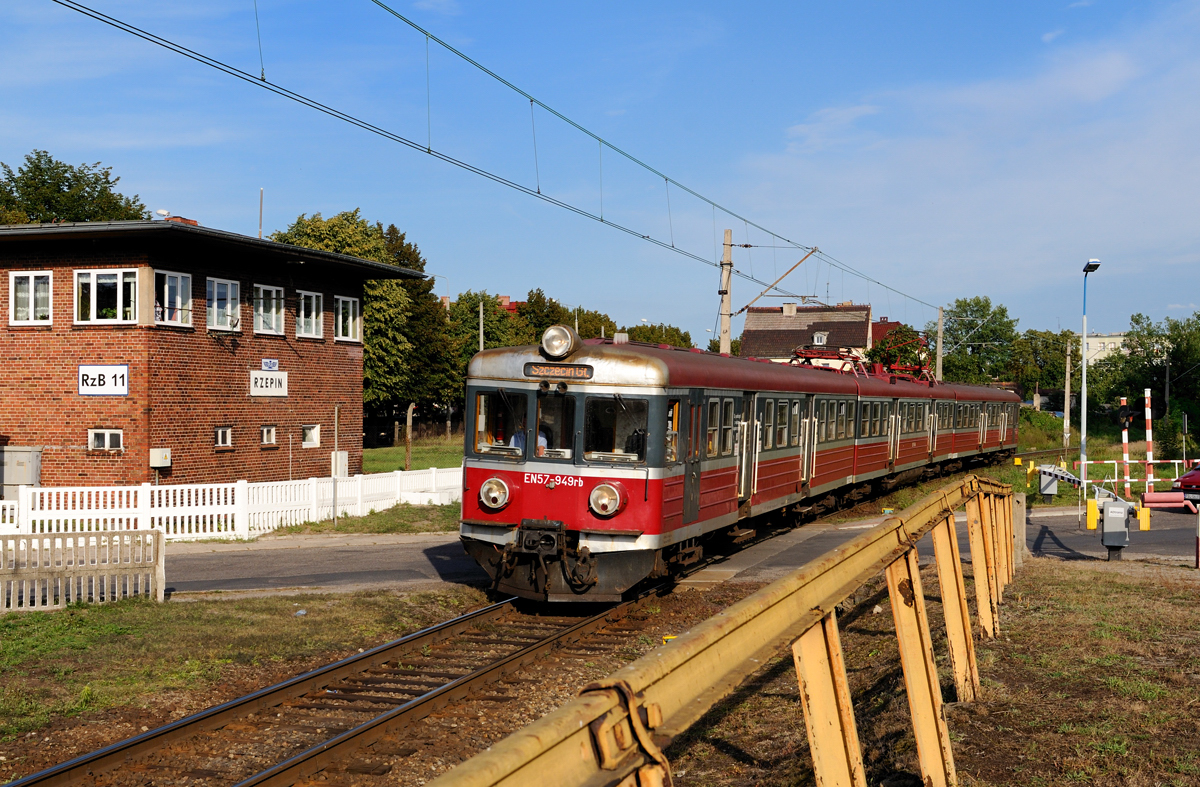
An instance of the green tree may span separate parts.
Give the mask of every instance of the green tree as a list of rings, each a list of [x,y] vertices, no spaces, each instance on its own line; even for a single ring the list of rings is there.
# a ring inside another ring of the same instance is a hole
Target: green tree
[[[943,355],[943,377],[945,381],[987,385],[1007,374],[1010,350],[1017,337],[1017,319],[1009,317],[1006,307],[999,304],[994,305],[987,296],[977,296],[972,298],[958,299],[944,312]],[[926,335],[936,335],[936,321],[926,324]]]
[[[540,288],[528,292],[525,302],[517,306],[517,314],[524,319],[532,335],[532,341],[537,342],[548,327],[556,324],[573,325],[574,319],[574,313],[565,307],[556,300],[548,297]]]
[[[594,310],[580,309],[578,313],[579,326],[578,333],[584,339],[606,337],[610,339],[617,330],[617,325],[607,314]]]
[[[1052,332],[1031,329],[1024,332],[1012,344],[1007,373],[1008,378],[1018,384],[1028,397],[1032,397],[1035,391],[1044,392],[1064,388],[1067,347],[1070,347],[1072,372],[1071,387],[1074,392],[1078,392],[1080,384],[1080,357],[1078,337],[1071,331]]]
[[[731,345],[730,355],[734,357],[740,356],[741,338],[731,339],[730,345]],[[720,341],[719,337],[715,337],[709,340],[708,348],[708,352],[719,353],[720,349]]]
[[[411,373],[406,376],[401,395],[395,405],[402,408],[414,401],[423,413],[462,400],[463,379],[456,374],[456,363],[450,333],[450,323],[448,313],[435,292],[435,278],[429,277],[422,279],[405,279],[400,282],[409,298],[409,311],[400,331],[409,344],[407,360]],[[417,247],[393,224],[382,231],[388,255],[396,265],[425,273],[426,262]]]
[[[468,362],[479,351],[479,308],[482,301],[484,316],[484,349],[514,346],[526,343],[521,339],[529,330],[524,320],[509,313],[501,304],[498,296],[490,295],[485,291],[460,293],[451,306],[449,314],[449,331],[453,348],[456,373],[461,379],[465,379]]]
[[[408,356],[412,347],[404,333],[410,306],[409,294],[401,280],[372,280],[364,283],[363,324],[364,354],[364,404],[371,406],[400,401],[406,394],[411,370]],[[396,259],[389,251],[384,233],[378,224],[373,225],[362,218],[358,208],[335,215],[326,221],[319,212],[311,217],[303,214],[284,231],[272,233],[271,240],[297,246],[344,254],[387,264],[396,264]]]
[[[151,216],[136,194],[130,198],[114,190],[120,178],[111,176],[111,167],[102,167],[99,162],[76,167],[54,159],[46,151],[35,150],[25,156],[25,162],[14,172],[9,165],[0,162],[3,176],[0,180],[0,223],[9,224],[21,223],[78,222],[147,219]]]
[[[871,349],[866,354],[867,361],[873,363],[881,363],[887,368],[898,366],[922,366],[927,363],[928,357],[925,339],[913,328],[905,324],[901,324],[873,343]]]
[[[643,342],[655,344],[664,344],[684,348],[690,348],[694,346],[690,334],[675,326],[660,323],[651,325],[637,325],[620,329],[628,334],[631,341]]]

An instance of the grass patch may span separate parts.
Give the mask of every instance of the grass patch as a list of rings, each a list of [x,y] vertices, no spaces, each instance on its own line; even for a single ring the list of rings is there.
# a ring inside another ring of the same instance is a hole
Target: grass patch
[[[61,611],[9,613],[0,620],[0,743],[59,719],[118,705],[142,705],[165,702],[182,706],[182,694],[206,690],[217,684],[268,672],[292,675],[460,614],[485,602],[482,592],[468,587],[413,593],[366,592],[351,594],[320,594],[158,604],[140,599],[102,605],[74,606]]]
[[[458,531],[461,512],[460,504],[440,506],[424,506],[401,503],[390,508],[360,517],[342,517],[336,524],[331,520],[315,523],[311,522],[278,528],[271,534],[352,533],[374,534],[403,533],[452,532]]]
[[[449,439],[442,437],[413,440],[411,470],[421,470],[433,467],[446,468],[461,466],[463,459],[463,439],[460,434]],[[398,446],[363,450],[363,473],[381,473],[405,469],[405,446]]]

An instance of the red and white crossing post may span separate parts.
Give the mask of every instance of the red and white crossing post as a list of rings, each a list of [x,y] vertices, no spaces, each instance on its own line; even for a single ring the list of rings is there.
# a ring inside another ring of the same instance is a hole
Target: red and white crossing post
[[[1131,481],[1129,463],[1128,432],[1129,419],[1123,418],[1122,423],[1123,462],[1124,470],[1124,492],[1126,500],[1131,499]],[[1122,413],[1127,413],[1127,397],[1121,397],[1120,402],[1122,409]]]
[[[1153,459],[1152,422],[1151,409],[1151,388],[1144,389],[1145,403],[1146,447],[1146,492],[1154,492]]]

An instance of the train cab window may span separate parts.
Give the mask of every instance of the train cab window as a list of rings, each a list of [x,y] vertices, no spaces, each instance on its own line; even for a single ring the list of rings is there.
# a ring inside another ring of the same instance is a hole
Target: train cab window
[[[648,414],[648,402],[644,399],[631,399],[618,394],[609,397],[587,397],[585,405],[584,440],[584,458],[590,461],[644,461],[646,457]]]
[[[775,400],[766,400],[764,406],[764,414],[762,432],[762,449],[768,449],[772,448],[774,444],[775,416]]]
[[[665,461],[668,465],[678,462],[680,400],[671,398],[668,402],[665,441]]]
[[[720,428],[721,424],[720,417],[720,401],[717,399],[710,399],[708,403],[707,414],[707,431],[706,452],[708,457],[717,457],[719,449]]]
[[[575,397],[553,393],[538,394],[537,402],[538,410],[538,426],[535,456],[553,459],[569,459],[573,458],[575,419]]]
[[[789,422],[789,402],[785,400],[780,400],[777,405],[777,413],[775,443],[776,447],[786,447],[788,444]]]
[[[791,445],[795,446],[799,444],[800,436],[801,401],[794,401],[791,406]]]
[[[725,399],[722,403],[722,415],[721,419],[722,441],[721,447],[723,455],[731,455],[734,450],[734,442],[735,438],[734,425],[734,403],[732,399]]]
[[[525,456],[527,404],[527,396],[523,393],[514,393],[501,390],[477,393],[475,407],[475,431],[474,448],[477,453],[517,457]]]

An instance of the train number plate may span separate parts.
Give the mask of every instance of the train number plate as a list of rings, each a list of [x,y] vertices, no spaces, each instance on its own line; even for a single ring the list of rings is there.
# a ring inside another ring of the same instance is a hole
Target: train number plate
[[[531,484],[548,485],[552,483],[556,486],[564,485],[570,487],[582,487],[584,483],[581,477],[566,476],[545,474],[525,473],[523,482]]]

